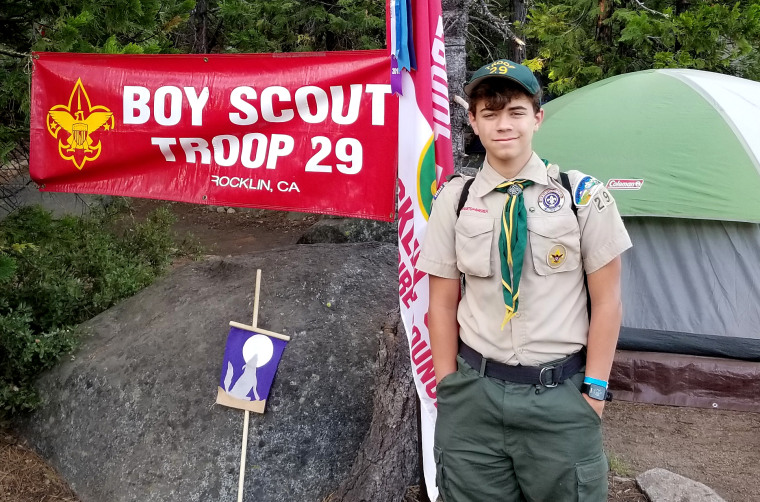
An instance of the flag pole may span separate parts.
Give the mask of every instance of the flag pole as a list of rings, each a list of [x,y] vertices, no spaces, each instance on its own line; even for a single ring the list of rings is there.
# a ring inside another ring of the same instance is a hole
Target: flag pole
[[[241,463],[240,467],[239,480],[238,493],[237,502],[243,502],[243,493],[245,473],[246,456],[250,411],[244,410],[244,416],[243,433],[242,442]]]
[[[239,477],[238,493],[237,502],[243,502],[243,494],[247,448],[248,435],[250,412],[249,410],[244,410],[244,418],[242,438],[241,461]],[[257,326],[258,310],[261,276],[261,270],[257,268],[256,278],[254,300],[253,312],[252,327],[256,328]]]

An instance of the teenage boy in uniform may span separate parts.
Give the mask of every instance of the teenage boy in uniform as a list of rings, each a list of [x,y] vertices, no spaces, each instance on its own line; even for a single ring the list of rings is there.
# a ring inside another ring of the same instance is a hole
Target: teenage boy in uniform
[[[464,88],[470,103],[469,120],[486,151],[486,160],[468,190],[464,205],[458,210],[465,180],[455,176],[437,194],[416,268],[429,274],[429,329],[437,386],[438,415],[435,433],[435,453],[438,485],[444,502],[485,501],[604,502],[607,497],[607,462],[602,446],[601,419],[622,313],[620,294],[621,253],[632,245],[612,197],[598,180],[575,171],[568,172],[570,191],[564,189],[558,166],[546,163],[532,151],[532,137],[543,121],[539,83],[527,67],[502,59],[481,68]],[[591,305],[589,321],[584,273]],[[460,297],[460,274],[464,279]]]

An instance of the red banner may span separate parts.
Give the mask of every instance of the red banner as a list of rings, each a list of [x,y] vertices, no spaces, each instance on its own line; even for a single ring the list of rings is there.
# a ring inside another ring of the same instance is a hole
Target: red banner
[[[242,55],[114,55],[39,53],[34,55],[32,97],[30,173],[44,191],[109,194],[228,206],[240,206],[322,213],[393,221],[394,216],[397,143],[398,99],[390,93],[388,51],[368,51]]]

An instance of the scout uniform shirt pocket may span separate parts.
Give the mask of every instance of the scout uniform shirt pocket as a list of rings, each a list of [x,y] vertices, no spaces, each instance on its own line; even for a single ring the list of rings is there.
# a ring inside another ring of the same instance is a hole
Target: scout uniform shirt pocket
[[[529,241],[530,241],[532,259],[536,273],[541,276],[545,276],[560,272],[571,271],[577,269],[581,262],[580,231],[577,220],[573,214],[558,216],[528,218]]]
[[[455,228],[455,245],[458,269],[466,275],[481,277],[491,277],[494,273],[491,261],[492,245],[494,238],[494,219],[486,216],[480,217],[462,213],[456,223]]]

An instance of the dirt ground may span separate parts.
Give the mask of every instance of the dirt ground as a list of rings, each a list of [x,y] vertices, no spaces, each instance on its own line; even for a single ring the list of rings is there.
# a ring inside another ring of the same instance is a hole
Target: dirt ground
[[[608,405],[604,415],[605,443],[615,472],[610,475],[610,502],[642,502],[647,501],[630,478],[651,468],[660,467],[706,484],[729,502],[760,502],[760,414],[636,404],[616,401]],[[206,254],[233,255],[296,243],[302,232],[320,218],[315,215],[257,210],[236,210],[232,214],[201,206],[170,202],[171,211],[178,217],[174,228],[178,235],[191,233],[204,248]],[[76,496],[62,479],[40,457],[20,443],[11,431],[0,431],[0,500],[10,502],[78,502]],[[131,206],[132,215],[139,220],[162,202],[133,199]],[[413,495],[406,500],[418,500]]]

